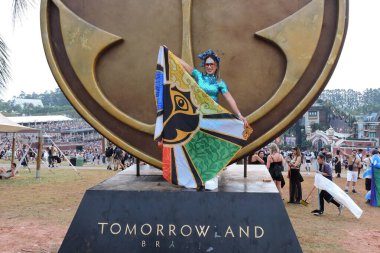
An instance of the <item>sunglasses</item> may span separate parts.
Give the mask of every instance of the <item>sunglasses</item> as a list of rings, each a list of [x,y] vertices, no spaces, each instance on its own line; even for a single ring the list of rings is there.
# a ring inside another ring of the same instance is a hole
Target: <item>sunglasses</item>
[[[207,66],[212,67],[210,66],[215,66],[215,63],[205,63],[206,68]]]

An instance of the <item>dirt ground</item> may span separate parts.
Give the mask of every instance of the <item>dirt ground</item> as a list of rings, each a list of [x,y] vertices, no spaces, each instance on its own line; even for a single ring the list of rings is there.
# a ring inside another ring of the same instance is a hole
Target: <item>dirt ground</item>
[[[79,176],[71,169],[56,169],[48,170],[44,168],[41,172],[41,179],[35,179],[35,172],[21,171],[17,177],[9,180],[0,180],[0,252],[57,252],[85,191],[89,188],[106,179],[113,176],[115,172],[99,168],[94,170],[81,170]],[[309,213],[318,207],[316,190],[312,196],[309,206],[287,204],[288,196],[288,183],[284,188],[284,203],[301,245],[304,252],[380,252],[380,208],[372,208],[364,202],[364,180],[359,180],[357,188],[359,193],[348,193],[364,212],[361,218],[357,220],[346,208],[341,216],[338,216],[338,209],[333,205],[326,205],[324,215],[320,217],[313,216]],[[313,184],[314,176],[304,174],[303,193],[306,197]],[[343,187],[345,183],[345,178],[334,178],[334,182]]]
[[[362,217],[357,220],[349,210],[345,208],[341,216],[338,216],[338,208],[334,205],[325,203],[325,214],[319,217],[310,214],[311,211],[318,208],[318,196],[316,190],[312,196],[312,199],[307,207],[300,205],[289,204],[285,203],[286,208],[302,248],[304,252],[380,252],[380,208],[375,208],[365,203],[364,197],[365,193],[364,179],[359,179],[357,186],[358,193],[352,193],[350,188],[349,195],[363,211]],[[304,198],[306,197],[313,185],[314,175],[309,176],[303,175],[305,181],[302,183]],[[343,189],[346,183],[346,178],[334,178],[334,182]],[[289,196],[287,191],[285,196]]]

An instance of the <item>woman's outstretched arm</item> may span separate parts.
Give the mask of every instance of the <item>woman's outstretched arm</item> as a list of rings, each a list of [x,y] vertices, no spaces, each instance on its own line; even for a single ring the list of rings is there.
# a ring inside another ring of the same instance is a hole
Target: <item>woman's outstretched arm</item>
[[[230,93],[231,92],[224,92],[223,95],[227,101],[230,107],[235,114],[238,115],[239,119],[243,121],[246,128],[247,126],[248,128],[248,123],[245,117],[243,117],[238,108],[236,102]]]
[[[183,60],[181,58],[177,57],[177,58],[186,71],[187,72],[191,75],[192,73],[194,68],[187,63]]]

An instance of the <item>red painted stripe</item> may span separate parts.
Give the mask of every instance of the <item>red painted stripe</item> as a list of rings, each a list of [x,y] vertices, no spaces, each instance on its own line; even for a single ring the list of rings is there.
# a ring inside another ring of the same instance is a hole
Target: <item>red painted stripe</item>
[[[163,168],[163,176],[168,182],[172,183],[171,166],[171,148],[167,147],[163,147],[163,156],[162,161],[163,165],[162,170]]]

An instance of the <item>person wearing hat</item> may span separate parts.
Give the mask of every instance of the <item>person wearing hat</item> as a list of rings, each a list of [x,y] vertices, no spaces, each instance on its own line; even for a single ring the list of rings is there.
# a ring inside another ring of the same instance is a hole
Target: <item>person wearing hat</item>
[[[198,57],[201,61],[201,67],[204,67],[204,73],[195,68],[191,66],[183,60],[179,58],[178,59],[180,63],[188,73],[192,76],[203,91],[209,96],[217,103],[219,103],[219,94],[223,95],[233,112],[237,117],[239,119],[244,122],[244,126],[246,129],[249,125],[245,117],[241,113],[237,105],[235,100],[229,91],[226,83],[220,77],[220,62],[221,60],[213,50],[209,49],[208,50],[198,55]],[[205,182],[205,190],[215,190],[218,186],[218,181],[217,177],[215,177]]]
[[[248,126],[248,123],[246,119],[241,113],[237,105],[235,100],[229,91],[227,85],[224,80],[220,79],[220,59],[213,50],[209,49],[197,57],[201,60],[201,67],[204,67],[204,71],[203,73],[197,69],[192,67],[183,60],[178,58],[181,64],[184,68],[195,80],[202,89],[204,91],[216,102],[219,103],[219,94],[223,95],[233,112],[237,115],[239,119],[243,121],[245,126]]]
[[[113,159],[114,151],[113,147],[111,143],[108,143],[108,145],[105,151],[105,154],[107,166],[107,170],[112,170]]]

